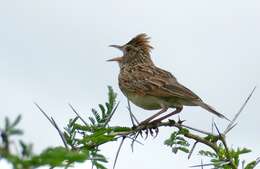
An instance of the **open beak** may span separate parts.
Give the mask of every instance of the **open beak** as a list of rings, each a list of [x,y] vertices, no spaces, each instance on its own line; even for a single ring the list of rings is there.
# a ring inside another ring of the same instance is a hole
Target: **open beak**
[[[123,51],[123,46],[117,45],[109,45],[109,47],[111,47],[121,50],[119,51]],[[115,61],[119,62],[122,61],[122,57],[117,57],[113,58],[106,61]]]
[[[117,45],[109,45],[109,47],[112,47],[120,50],[123,51],[123,46]]]

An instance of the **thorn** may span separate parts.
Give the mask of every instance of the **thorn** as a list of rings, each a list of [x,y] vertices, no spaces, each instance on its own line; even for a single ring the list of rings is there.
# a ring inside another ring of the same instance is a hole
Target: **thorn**
[[[114,108],[112,112],[108,117],[104,123],[104,126],[108,126],[107,125],[111,119],[118,107],[120,102],[118,102]]]
[[[124,141],[126,137],[122,137],[122,139],[118,149],[116,155],[113,166],[113,169],[115,169],[116,163],[121,149]]]
[[[226,129],[226,133],[223,135],[225,135],[231,131],[235,126],[237,126],[238,123],[233,124],[232,127],[231,125],[227,131]]]
[[[197,140],[193,145],[193,146],[190,152],[189,153],[188,158],[189,160],[198,142]]]
[[[48,116],[42,108],[36,103],[34,103],[36,106],[40,111],[48,120],[51,124],[57,131],[60,136],[65,147],[66,148],[68,149],[67,141],[66,140],[63,133],[62,132],[59,128],[57,124],[53,118]]]
[[[235,115],[233,119],[232,119],[223,133],[223,135],[226,135],[229,130],[230,132],[230,129],[233,125],[237,119],[244,109],[248,102],[251,98],[256,88],[256,86],[255,86],[245,101],[239,110]]]
[[[217,131],[219,136],[223,136],[222,135],[219,130],[215,122],[213,123]]]
[[[68,104],[69,106],[72,110],[77,116],[85,125],[86,126],[88,126],[87,122],[82,118],[79,114],[69,102]]]
[[[132,137],[132,141],[131,145],[132,153],[134,150],[134,144],[137,139],[137,138],[140,133],[139,131],[134,137],[133,139]],[[142,143],[141,142],[141,144],[142,144]]]

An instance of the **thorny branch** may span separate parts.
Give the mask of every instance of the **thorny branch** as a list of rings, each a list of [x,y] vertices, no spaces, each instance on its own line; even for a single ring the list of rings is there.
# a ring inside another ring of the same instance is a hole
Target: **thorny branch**
[[[154,123],[150,123],[145,125],[139,125],[136,127],[132,127],[134,128],[130,131],[124,132],[116,132],[112,135],[121,136],[124,138],[131,138],[134,142],[141,133],[142,135],[142,131],[146,131],[147,136],[148,135],[148,131],[152,131],[153,129],[157,129],[161,127],[174,127],[178,129],[179,130],[185,129],[189,129],[199,133],[207,136],[211,136],[215,138],[213,141],[205,138],[205,136],[200,136],[202,135],[192,133],[188,130],[182,134],[186,137],[190,139],[195,140],[195,142],[188,157],[190,158],[191,155],[197,143],[201,143],[208,146],[209,147],[214,150],[214,151],[217,155],[219,152],[219,147],[218,142],[221,142],[225,149],[226,157],[226,161],[225,165],[229,165],[232,169],[237,169],[237,167],[234,162],[230,155],[230,151],[227,145],[225,135],[237,124],[235,124],[238,117],[241,113],[252,96],[256,88],[255,86],[254,88],[243,104],[239,110],[235,115],[233,119],[228,125],[224,132],[222,134],[220,131],[217,126],[215,122],[213,120],[212,124],[216,129],[218,133],[217,135],[213,134],[213,132],[209,132],[192,127],[182,124],[182,121],[176,122],[174,120],[170,120],[167,122]],[[198,167],[209,166],[213,164],[200,164],[202,165],[191,166],[194,167]],[[133,114],[130,107],[127,107],[131,114]]]
[[[232,120],[222,134],[215,123],[216,122],[212,121],[212,132],[210,132],[199,129],[183,124],[183,121],[179,120],[177,122],[173,120],[169,120],[166,122],[153,123],[153,122],[144,125],[140,125],[138,121],[135,117],[131,110],[130,104],[128,99],[128,108],[133,126],[131,130],[118,132],[113,132],[108,135],[114,136],[117,138],[123,138],[119,146],[114,163],[113,169],[115,167],[118,156],[125,139],[129,139],[133,140],[131,145],[133,149],[133,143],[138,142],[137,138],[142,135],[143,130],[146,135],[146,139],[150,132],[150,136],[156,137],[160,127],[173,127],[180,131],[181,131],[182,135],[187,138],[195,141],[195,142],[190,151],[188,157],[189,159],[197,144],[201,143],[209,147],[217,154],[219,154],[220,148],[220,142],[224,147],[225,153],[225,157],[224,161],[226,161],[220,165],[227,165],[234,169],[238,168],[230,154],[230,150],[227,145],[226,140],[226,134],[233,129],[237,125],[236,121],[238,117],[241,113],[252,96],[256,88],[254,88]],[[47,114],[43,111],[39,105],[35,103],[35,104],[56,129],[60,135],[64,144],[66,148],[67,146],[66,141],[63,135],[53,118],[47,116]],[[118,106],[117,103],[114,109],[105,122],[104,128],[108,124]],[[86,126],[87,124],[83,118],[79,116],[78,112],[69,104],[70,107],[77,116]],[[212,164],[205,164],[201,163],[200,165],[196,165],[191,167],[200,167],[214,165]],[[213,134],[213,127],[215,127],[217,134]],[[208,139],[207,136],[210,136],[215,139]],[[154,136],[154,131],[155,129],[156,135]],[[256,163],[257,164],[259,163],[259,159]],[[134,124],[137,123],[137,126]],[[195,131],[193,132],[190,131]]]

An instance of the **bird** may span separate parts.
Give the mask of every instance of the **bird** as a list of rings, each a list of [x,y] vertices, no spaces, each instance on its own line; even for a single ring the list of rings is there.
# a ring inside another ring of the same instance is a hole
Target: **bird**
[[[150,38],[146,33],[141,33],[134,37],[130,41],[123,45],[110,45],[110,47],[113,47],[122,51],[123,55],[107,60],[108,61],[113,61],[118,63],[120,68],[119,76],[118,77],[119,87],[124,95],[133,103],[137,106],[142,108],[146,110],[160,110],[154,114],[150,117],[140,123],[142,124],[146,124],[150,122],[159,122],[182,111],[184,106],[199,106],[203,108],[221,118],[229,119],[220,113],[212,107],[204,102],[201,98],[192,91],[177,81],[177,78],[169,72],[163,69],[156,66],[152,60],[151,55],[151,51],[153,48],[150,44]],[[167,112],[171,107],[175,110],[161,117],[156,119],[160,115]]]

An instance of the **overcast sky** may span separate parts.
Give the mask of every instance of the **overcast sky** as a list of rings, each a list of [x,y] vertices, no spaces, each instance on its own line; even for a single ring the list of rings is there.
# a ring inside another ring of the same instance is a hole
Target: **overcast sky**
[[[118,51],[107,46],[111,44],[121,44],[125,43],[137,34],[145,32],[151,37],[151,43],[154,47],[152,58],[157,65],[173,73],[179,81],[199,95],[206,102],[213,106],[231,119],[255,85],[260,83],[260,0],[221,0],[217,1],[195,0],[174,1],[132,0],[121,1],[117,0],[95,1],[79,0],[75,1],[61,0],[47,0],[43,1],[21,0],[6,1],[0,0],[0,123],[1,127],[5,115],[14,118],[19,114],[23,115],[21,126],[26,132],[24,137],[26,141],[35,143],[35,151],[39,152],[48,146],[63,145],[57,133],[32,103],[36,102],[62,126],[74,115],[67,104],[71,103],[84,117],[94,107],[106,100],[107,85],[111,85],[119,95],[120,106],[113,119],[113,125],[130,125],[125,98],[118,88],[117,79],[119,69],[117,64],[104,61],[122,54]],[[133,154],[129,144],[125,144],[120,155],[117,168],[127,169],[136,168],[148,169],[171,168],[186,169],[190,166],[200,163],[200,156],[195,155],[188,162],[186,154],[174,155],[169,148],[163,145],[163,141],[170,135],[171,129],[161,129],[159,136],[155,139],[148,139],[143,146],[137,145]],[[260,156],[259,111],[260,93],[258,88],[239,120],[238,126],[228,135],[228,144],[234,147],[243,146],[253,149],[253,153],[244,157],[252,160]],[[185,107],[180,117],[186,120],[187,125],[210,130],[212,115],[203,109],[195,107]],[[118,144],[114,143],[102,148],[110,162],[107,166],[111,168]],[[141,121],[156,111],[146,111],[133,106],[134,113]],[[221,129],[228,125],[226,121],[215,118]],[[74,168],[80,169],[85,168],[89,164],[85,164]],[[0,168],[8,169],[5,164],[1,161]]]

